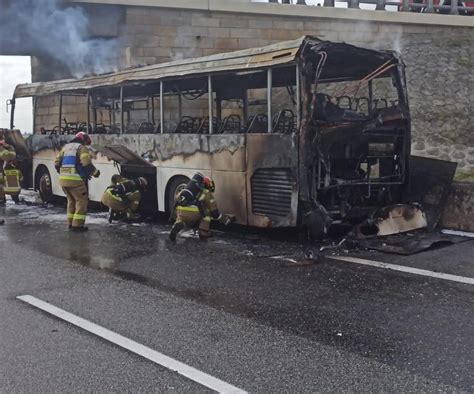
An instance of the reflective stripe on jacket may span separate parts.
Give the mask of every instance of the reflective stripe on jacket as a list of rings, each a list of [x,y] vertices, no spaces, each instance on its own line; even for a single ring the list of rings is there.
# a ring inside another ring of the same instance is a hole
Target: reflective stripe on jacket
[[[80,164],[78,161],[78,151],[81,145],[80,143],[70,143],[65,145],[62,149],[60,153],[61,158],[60,177],[59,175],[60,182],[65,181],[75,181],[82,182],[83,180],[81,176],[78,171]]]
[[[130,209],[132,211],[136,211],[139,206],[141,198],[141,193],[138,189],[129,192],[124,195],[117,194],[114,190],[114,186],[109,186],[106,190],[103,195],[102,199],[102,203],[106,206],[114,210],[119,211]],[[131,181],[125,179],[124,181],[117,183],[119,184]]]
[[[204,215],[208,217],[212,217],[212,218],[217,220],[221,215],[220,211],[218,210],[217,203],[214,197],[213,193],[204,188],[198,197],[198,202],[201,207],[204,211]]]
[[[5,169],[5,181],[4,192],[7,194],[15,194],[20,193],[21,189],[21,181],[23,178],[21,171],[18,169]]]

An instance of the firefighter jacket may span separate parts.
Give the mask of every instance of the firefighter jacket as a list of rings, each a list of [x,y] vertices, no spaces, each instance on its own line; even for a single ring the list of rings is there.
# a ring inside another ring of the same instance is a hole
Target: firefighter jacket
[[[213,193],[206,189],[203,189],[199,195],[197,200],[197,205],[202,213],[204,217],[209,217],[215,220],[220,220],[221,214],[217,207],[217,204],[215,199]]]
[[[122,180],[114,185],[110,185],[103,194],[101,201],[107,207],[115,211],[121,211],[130,210],[134,212],[138,209],[141,198],[141,193],[134,181],[122,178]]]
[[[72,142],[65,145],[61,150],[55,161],[55,166],[58,171],[59,169],[59,178],[61,187],[72,187],[79,186],[98,173],[98,171],[92,163],[89,149],[85,146],[79,143]]]
[[[21,183],[23,180],[23,176],[21,170],[17,168],[11,167],[6,167],[4,171],[4,193],[6,194],[15,195],[21,193]]]
[[[5,143],[1,143],[3,144],[0,144],[0,162],[5,161],[3,162],[8,162],[15,159],[16,157],[16,153],[13,147]]]

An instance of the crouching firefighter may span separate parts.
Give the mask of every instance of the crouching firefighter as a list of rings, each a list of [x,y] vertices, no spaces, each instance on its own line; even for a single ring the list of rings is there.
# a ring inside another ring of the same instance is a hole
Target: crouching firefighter
[[[99,177],[100,171],[95,168],[91,161],[91,154],[87,146],[91,144],[91,138],[84,132],[79,132],[72,141],[64,146],[57,157],[55,163],[55,167],[59,175],[60,184],[67,198],[67,217],[70,230],[79,232],[89,230],[84,225],[86,220],[88,201],[88,194],[87,181],[93,177]]]
[[[211,220],[215,220],[227,225],[231,223],[231,218],[227,215],[222,215],[218,208],[213,194],[215,190],[215,183],[211,178],[205,177],[201,174],[197,173],[180,193],[176,205],[176,220],[169,235],[170,240],[175,241],[178,233],[186,227],[194,228],[198,225],[198,233],[200,238],[206,238],[210,237],[210,226]]]
[[[119,175],[114,175],[111,180],[112,184],[108,187],[102,196],[101,203],[109,208],[109,224],[114,220],[119,220],[124,219],[128,220],[136,218],[136,213],[139,207],[143,192],[147,189],[147,182],[145,178],[141,177],[133,179],[129,179],[122,177]]]

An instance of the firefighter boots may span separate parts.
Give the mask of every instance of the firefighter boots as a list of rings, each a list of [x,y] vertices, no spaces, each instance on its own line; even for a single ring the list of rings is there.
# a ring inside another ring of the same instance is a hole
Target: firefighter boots
[[[169,239],[172,241],[175,241],[178,233],[182,230],[184,229],[184,223],[180,222],[176,222],[173,226],[171,230],[169,235]]]

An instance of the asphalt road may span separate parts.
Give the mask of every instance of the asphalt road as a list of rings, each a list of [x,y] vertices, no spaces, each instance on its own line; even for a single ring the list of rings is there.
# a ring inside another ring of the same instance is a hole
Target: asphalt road
[[[0,211],[0,217],[6,216],[6,223],[0,230],[0,392],[100,391],[154,391],[203,392],[211,390],[196,382],[20,301],[15,297],[28,294],[128,338],[241,389],[254,392],[374,391],[474,391],[474,347],[474,285],[321,258],[316,261],[305,261],[303,251],[309,248],[290,233],[244,233],[236,229],[203,242],[187,233],[174,245],[167,240],[168,225],[164,222],[138,225],[107,225],[104,214],[92,214],[88,234],[71,234],[65,230],[63,209],[58,207],[10,206]],[[362,258],[474,278],[474,242],[470,241],[405,257],[369,252],[342,253]]]

